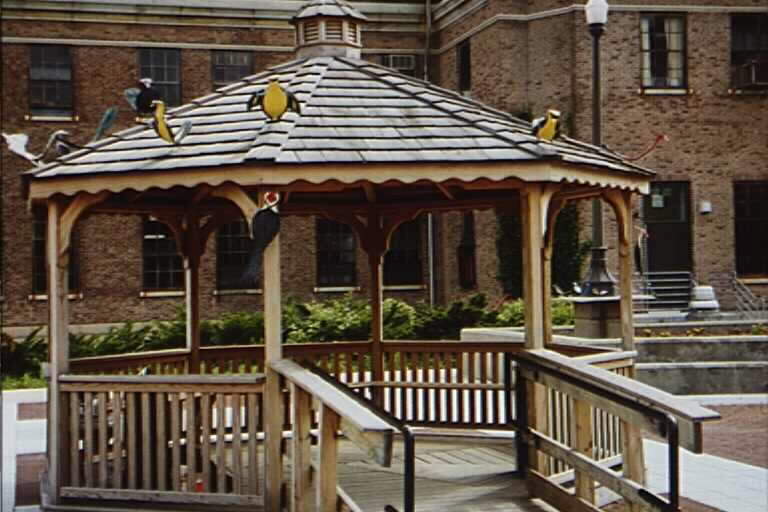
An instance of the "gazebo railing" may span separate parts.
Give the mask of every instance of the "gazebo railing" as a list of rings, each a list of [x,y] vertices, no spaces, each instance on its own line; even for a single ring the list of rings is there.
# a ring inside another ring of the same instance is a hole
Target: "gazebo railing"
[[[63,498],[86,500],[134,500],[139,502],[232,505],[262,505],[264,500],[259,475],[262,455],[257,439],[262,428],[263,376],[121,376],[64,375],[59,378],[61,392],[60,399],[65,420],[57,431],[62,462],[59,495]]]

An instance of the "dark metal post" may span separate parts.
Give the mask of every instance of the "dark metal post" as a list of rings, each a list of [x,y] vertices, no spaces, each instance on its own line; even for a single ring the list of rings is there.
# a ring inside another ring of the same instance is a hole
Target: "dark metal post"
[[[602,204],[601,199],[597,198],[592,201],[592,246],[590,267],[582,287],[582,296],[611,296],[616,294],[615,285],[615,280],[607,269],[603,236],[603,227]],[[601,78],[600,39],[605,31],[605,25],[601,23],[594,23],[589,25],[589,31],[592,37],[593,45],[592,66],[593,70],[592,83],[592,141],[594,145],[599,147],[602,143],[601,128],[602,124],[601,107]]]
[[[415,440],[413,434],[407,426],[403,429],[404,451],[404,506],[405,512],[415,512]]]
[[[669,465],[669,499],[670,509],[675,512],[679,511],[680,484],[679,479],[680,466],[679,465],[679,434],[677,420],[671,416],[667,416],[667,434]]]
[[[515,387],[516,430],[517,472],[523,475],[527,473],[529,465],[529,453],[527,443],[525,437],[528,433],[527,398],[527,386],[526,381],[522,377],[520,363],[515,366],[516,370]]]

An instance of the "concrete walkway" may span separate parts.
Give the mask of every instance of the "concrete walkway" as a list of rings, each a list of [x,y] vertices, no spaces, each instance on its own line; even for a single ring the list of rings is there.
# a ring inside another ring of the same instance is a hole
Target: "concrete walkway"
[[[768,469],[761,468],[709,455],[694,455],[681,449],[681,494],[690,499],[727,512],[765,512],[768,508]],[[46,396],[44,390],[2,392],[2,497],[1,512],[34,512],[38,507],[15,507],[16,455],[42,453],[45,449],[45,420],[17,420],[18,403],[44,403]],[[646,439],[644,446],[649,487],[656,492],[666,492],[668,488],[667,461],[667,451],[666,444]]]

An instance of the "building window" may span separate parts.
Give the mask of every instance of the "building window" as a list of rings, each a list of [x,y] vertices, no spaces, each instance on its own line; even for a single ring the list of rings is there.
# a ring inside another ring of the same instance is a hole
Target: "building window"
[[[737,89],[768,89],[768,14],[740,14],[731,16],[731,38],[732,44],[731,55],[732,77],[732,86]]]
[[[140,49],[139,53],[140,65],[140,78],[151,78],[153,81],[153,87],[159,91],[164,102],[169,106],[176,106],[181,104],[181,82],[180,63],[181,61],[180,50],[176,49],[161,49],[153,48],[151,49]]]
[[[458,262],[459,284],[464,289],[471,289],[476,287],[477,281],[476,258],[476,247],[474,219],[474,213],[470,211],[463,214],[463,223],[462,236],[457,250]]]
[[[175,238],[167,226],[160,222],[145,218],[143,228],[143,290],[148,291],[167,291],[183,289],[184,281],[184,273],[182,259],[177,250]]]
[[[216,261],[217,279],[217,288],[221,290],[232,289],[259,288],[259,282],[244,283],[243,278],[247,265],[252,245],[252,241],[248,232],[248,225],[243,219],[224,225],[217,231],[217,257]]]
[[[34,212],[33,225],[33,255],[32,259],[33,263],[32,274],[32,294],[37,295],[44,295],[48,293],[47,282],[47,255],[46,250],[47,228],[47,212],[44,210],[37,210]],[[73,232],[70,239],[68,282],[69,293],[75,293],[79,292],[79,273],[76,232]]]
[[[72,77],[72,68],[70,48],[65,46],[33,45],[30,49],[29,99],[31,112],[36,115],[69,116],[73,112]]]
[[[384,257],[383,282],[385,286],[410,285],[419,285],[423,283],[422,262],[422,223],[419,218],[400,225],[391,236],[389,249]]]
[[[746,277],[755,276],[764,277],[768,276],[768,254],[766,250],[768,246],[768,181],[751,181],[734,183],[735,221],[735,237],[736,269],[739,276]]]
[[[220,87],[237,81],[244,77],[253,73],[253,61],[251,52],[243,51],[212,51],[212,57],[213,67],[212,72],[214,86]]]
[[[382,65],[395,69],[399,73],[410,76],[416,76],[416,55],[380,55],[380,61]]]
[[[647,88],[686,88],[685,49],[685,18],[681,16],[655,15],[643,15],[641,19],[642,55],[642,87]]]
[[[471,49],[470,40],[468,39],[460,43],[457,47],[457,74],[458,90],[463,93],[471,90]]]
[[[317,219],[316,223],[317,277],[317,283],[318,287],[356,286],[356,240],[355,235],[351,227],[345,224],[325,219]]]

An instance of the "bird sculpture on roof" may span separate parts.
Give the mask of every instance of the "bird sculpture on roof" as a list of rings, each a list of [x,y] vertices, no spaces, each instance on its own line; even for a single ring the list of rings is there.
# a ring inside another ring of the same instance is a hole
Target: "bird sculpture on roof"
[[[36,166],[43,165],[50,153],[56,158],[84,148],[84,146],[76,144],[69,140],[71,136],[70,132],[63,130],[56,130],[49,137],[44,149],[38,154],[34,154],[27,150],[27,146],[29,138],[25,133],[11,134],[2,133],[9,150],[18,155],[26,159]],[[118,110],[117,107],[110,107],[104,112],[93,137],[89,143],[93,143],[102,138],[115,122]]]
[[[253,94],[248,101],[247,110],[253,110],[257,104],[272,122],[279,121],[286,112],[290,110],[300,114],[300,103],[292,93],[283,89],[277,80],[271,80],[266,88]]]
[[[263,258],[263,252],[276,236],[280,229],[280,218],[278,210],[279,194],[275,192],[267,192],[264,197],[264,204],[254,215],[251,224],[252,237],[253,243],[246,269],[243,278],[245,286],[252,285],[258,278],[261,270]]]
[[[559,137],[561,133],[560,128],[560,121],[561,115],[560,111],[549,109],[544,117],[540,117],[533,120],[532,123],[531,133],[541,140],[551,141]]]
[[[158,136],[162,139],[171,144],[177,145],[191,132],[192,124],[190,120],[184,121],[175,134],[169,125],[166,118],[166,110],[165,103],[160,100],[153,100],[152,105],[154,110],[152,126]]]
[[[125,89],[124,94],[125,98],[135,111],[140,115],[149,115],[155,112],[151,102],[162,99],[161,93],[156,89],[152,87],[153,80],[150,78],[143,78],[139,80],[139,87],[135,88]]]

